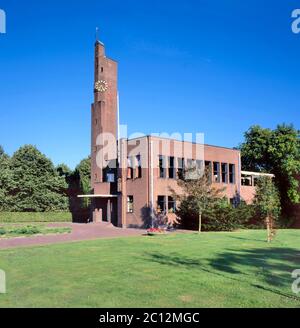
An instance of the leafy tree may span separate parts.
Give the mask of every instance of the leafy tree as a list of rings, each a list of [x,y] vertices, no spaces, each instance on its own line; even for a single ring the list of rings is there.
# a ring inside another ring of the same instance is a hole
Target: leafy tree
[[[75,171],[75,175],[79,177],[79,181],[80,187],[79,185],[82,194],[90,194],[91,192],[91,158],[89,157],[87,158],[82,160],[76,168]],[[86,198],[82,199],[83,204],[82,204],[84,208],[88,208],[90,205],[90,199]]]
[[[275,223],[278,219],[281,213],[280,200],[278,190],[272,180],[268,177],[260,177],[258,181],[256,188],[256,192],[254,204],[257,210],[259,216],[265,223],[267,228],[268,236],[268,243],[272,240],[275,235]]]
[[[73,172],[72,171],[66,164],[62,163],[63,164],[59,164],[56,168],[57,173],[58,171],[59,176],[64,177],[67,179],[67,178],[71,176]]]
[[[242,157],[242,165],[244,170],[264,172],[269,172],[275,174],[275,182],[280,192],[283,210],[287,211],[291,203],[292,204],[300,203],[299,181],[297,178],[300,172],[300,144],[299,131],[294,128],[293,125],[287,125],[283,124],[277,126],[275,130],[261,128],[260,126],[252,126],[245,134],[245,142],[240,146]]]
[[[173,195],[180,203],[179,212],[184,213],[196,213],[198,217],[199,225],[199,234],[202,230],[202,217],[203,213],[213,206],[221,196],[223,189],[218,189],[213,187],[208,172],[202,173],[194,168],[191,168],[186,171],[181,179],[178,180],[178,185],[181,189],[183,193],[179,194],[172,190]]]
[[[68,200],[66,193],[67,185],[65,179],[58,174],[52,162],[35,147],[31,145],[25,145],[15,152],[10,161],[10,166],[12,173],[12,182],[9,189],[9,193],[11,196],[11,211],[31,211],[35,212],[68,210]]]
[[[0,145],[0,157],[1,157],[5,154],[4,151],[3,147]]]
[[[9,190],[12,184],[12,173],[10,167],[10,160],[9,156],[5,153],[2,147],[0,145],[0,211],[8,211],[11,203],[11,198],[9,194]]]

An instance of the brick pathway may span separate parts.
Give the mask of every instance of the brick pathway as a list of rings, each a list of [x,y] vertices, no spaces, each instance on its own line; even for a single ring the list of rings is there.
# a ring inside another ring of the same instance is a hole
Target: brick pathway
[[[144,235],[145,231],[137,229],[123,229],[117,228],[109,224],[105,223],[100,223],[96,224],[49,224],[49,226],[54,227],[72,227],[72,232],[68,234],[49,235],[26,237],[15,238],[5,239],[0,239],[0,249],[4,249],[8,248],[29,246],[44,245],[49,244],[71,242],[78,241],[91,240],[101,238],[113,238],[129,236],[139,236]]]

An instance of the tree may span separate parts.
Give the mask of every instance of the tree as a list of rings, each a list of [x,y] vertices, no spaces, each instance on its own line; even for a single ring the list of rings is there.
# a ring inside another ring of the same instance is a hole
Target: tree
[[[62,211],[68,209],[68,199],[66,195],[67,185],[64,177],[61,177],[56,170],[52,162],[35,147],[31,145],[25,145],[15,152],[10,161],[10,166],[12,173],[12,183],[10,184],[8,192],[11,197],[11,211],[34,211]]]
[[[245,142],[240,146],[242,158],[242,165],[244,170],[273,173],[275,176],[275,182],[280,192],[281,198],[281,204],[284,212],[287,212],[291,204],[296,204],[300,202],[299,181],[297,177],[300,172],[300,144],[299,131],[294,128],[293,125],[287,125],[283,124],[278,126],[275,130],[261,128],[260,126],[252,126],[245,134]]]
[[[199,224],[199,234],[202,230],[202,216],[205,211],[212,207],[215,202],[220,198],[222,193],[224,189],[218,189],[213,187],[208,172],[203,173],[199,171],[195,168],[191,168],[186,171],[181,179],[178,180],[178,185],[181,189],[182,193],[177,193],[173,190],[171,190],[175,198],[181,203],[179,211],[187,213],[197,213]]]
[[[5,153],[1,145],[0,148],[0,211],[8,211],[11,204],[11,196],[9,195],[9,191],[12,185],[12,173],[10,167],[10,160],[9,156]]]
[[[91,158],[89,157],[87,158],[82,160],[76,168],[75,171],[75,175],[78,176],[79,180],[80,188],[82,194],[90,194],[91,192]],[[85,198],[81,201],[83,201],[83,207],[87,209],[90,205],[90,199],[86,198]]]
[[[59,164],[56,168],[57,173],[58,171],[59,176],[64,177],[66,179],[71,176],[73,172],[72,171],[66,164],[62,163],[63,164]]]
[[[256,188],[256,192],[254,204],[257,210],[258,215],[265,223],[267,228],[268,242],[271,242],[275,235],[275,223],[278,219],[280,215],[281,211],[280,203],[280,199],[278,190],[272,180],[268,177],[260,177],[258,181]]]
[[[4,151],[3,147],[0,145],[0,158],[5,154]]]

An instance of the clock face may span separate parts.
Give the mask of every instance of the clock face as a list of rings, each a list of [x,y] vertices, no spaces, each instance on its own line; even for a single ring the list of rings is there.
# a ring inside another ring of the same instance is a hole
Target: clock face
[[[106,81],[102,80],[101,81],[97,81],[95,84],[95,90],[99,92],[103,92],[107,91],[108,87],[108,83]]]

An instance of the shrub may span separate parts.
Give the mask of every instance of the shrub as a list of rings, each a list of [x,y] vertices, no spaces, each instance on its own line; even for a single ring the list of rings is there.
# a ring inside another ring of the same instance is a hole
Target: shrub
[[[243,202],[238,206],[236,208],[229,204],[227,200],[221,199],[212,206],[206,209],[203,214],[203,231],[233,231],[238,229],[247,227],[251,221],[254,215],[254,210],[253,206],[248,205]],[[189,204],[182,203],[180,207],[181,212],[176,213],[180,216],[181,226],[187,229],[198,230],[198,215],[189,209],[187,208]]]
[[[72,222],[72,213],[68,212],[0,212],[0,222],[4,223],[8,223],[39,222]]]
[[[32,235],[36,234],[41,233],[41,231],[38,227],[34,226],[23,226],[25,227],[15,228],[14,228],[9,231],[11,234],[24,235]]]

